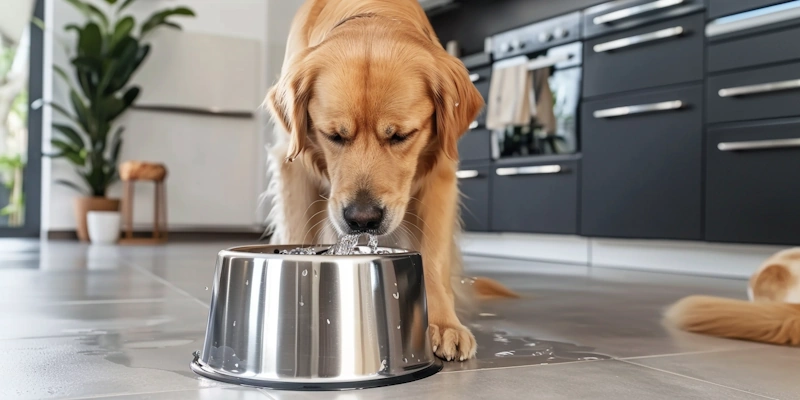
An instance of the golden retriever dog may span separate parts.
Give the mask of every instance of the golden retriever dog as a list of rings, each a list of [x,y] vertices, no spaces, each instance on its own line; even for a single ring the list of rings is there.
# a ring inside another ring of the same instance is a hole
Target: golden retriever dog
[[[800,345],[800,248],[793,248],[776,253],[764,262],[751,277],[748,287],[750,302],[746,301],[705,296],[693,296],[682,299],[670,308],[666,314],[666,319],[673,324],[688,331],[722,337],[755,341],[783,345]]]
[[[382,243],[420,251],[423,258],[431,344],[437,356],[446,360],[467,360],[476,354],[475,338],[456,316],[456,292],[451,278],[460,274],[461,260],[456,238],[460,230],[459,195],[456,175],[458,155],[457,142],[485,105],[461,61],[445,52],[417,0],[308,0],[296,14],[288,39],[286,55],[280,79],[268,93],[266,103],[277,123],[275,142],[270,151],[270,181],[268,193],[272,198],[270,221],[273,244],[333,243],[338,235],[367,233],[381,236]],[[491,280],[479,280],[471,287],[482,295],[511,297],[513,293]]]

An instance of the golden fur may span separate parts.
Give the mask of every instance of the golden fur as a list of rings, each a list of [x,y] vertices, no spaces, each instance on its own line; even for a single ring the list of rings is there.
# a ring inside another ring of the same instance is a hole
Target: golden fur
[[[688,331],[723,337],[748,340],[783,345],[800,345],[800,248],[794,248],[777,253],[764,262],[749,281],[748,293],[751,301],[746,301],[704,296],[693,296],[682,299],[671,307],[666,314],[666,319],[673,324]]]
[[[459,195],[457,184],[457,142],[485,104],[462,63],[444,51],[417,0],[308,0],[296,14],[288,40],[286,56],[280,79],[268,94],[266,102],[279,126],[271,153],[269,194],[274,198],[270,219],[273,243],[292,244],[331,242],[348,228],[341,211],[362,192],[368,192],[384,209],[384,219],[377,233],[393,245],[419,250],[423,257],[431,341],[436,355],[447,360],[472,358],[476,350],[475,338],[459,320],[455,310],[456,295],[451,278],[460,272],[460,253],[456,242],[460,227],[458,211]],[[514,295],[494,281],[481,281],[480,290],[493,297]]]

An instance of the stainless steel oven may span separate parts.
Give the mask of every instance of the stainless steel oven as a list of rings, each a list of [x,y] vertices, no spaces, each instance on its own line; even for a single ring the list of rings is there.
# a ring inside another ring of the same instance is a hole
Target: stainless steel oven
[[[544,155],[574,154],[580,151],[579,134],[579,111],[581,95],[582,67],[582,44],[580,40],[581,13],[574,13],[495,35],[492,39],[494,60],[492,78],[487,110],[487,128],[492,131],[492,155],[494,159],[511,159]]]

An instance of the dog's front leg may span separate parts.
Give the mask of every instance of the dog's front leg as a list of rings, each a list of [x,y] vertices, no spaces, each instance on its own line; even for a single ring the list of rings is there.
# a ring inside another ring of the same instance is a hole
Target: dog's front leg
[[[420,193],[420,201],[416,204],[419,218],[415,224],[420,232],[419,247],[422,255],[428,308],[429,333],[434,352],[439,357],[448,361],[455,360],[463,361],[473,357],[477,349],[476,341],[470,330],[461,323],[456,313],[455,300],[451,280],[452,271],[459,260],[454,257],[456,244],[454,234],[457,227],[457,217],[458,193],[455,172],[443,167],[434,171],[430,180]]]

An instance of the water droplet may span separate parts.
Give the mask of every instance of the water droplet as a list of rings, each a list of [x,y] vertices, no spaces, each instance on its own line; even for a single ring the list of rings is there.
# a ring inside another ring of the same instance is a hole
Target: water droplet
[[[397,283],[394,283],[394,286],[397,287],[398,286]]]
[[[301,307],[304,306],[303,298],[301,295],[300,299],[299,304]]]
[[[407,358],[403,358],[404,363],[407,363],[408,362]]]
[[[235,363],[235,367],[238,368],[239,366],[239,364],[237,363]]]
[[[414,354],[411,354],[412,359],[414,356]]]
[[[234,328],[236,325],[236,321],[234,321],[233,324]]]
[[[328,325],[330,325],[331,321],[330,323],[330,319],[326,319]]]
[[[421,362],[421,360],[419,359],[417,359],[417,362]]]
[[[461,284],[465,284],[466,283],[464,279],[462,279],[461,282]]]
[[[401,329],[401,325],[398,325],[397,328],[398,330]]]
[[[303,277],[307,276],[308,272],[307,269],[303,271],[302,274]]]
[[[393,296],[395,299],[399,299],[399,292],[397,292],[393,294]]]
[[[314,275],[315,279],[317,276],[317,272],[318,271],[314,270]]]
[[[206,286],[205,289],[207,292],[209,289],[209,287]]]
[[[380,370],[382,371],[386,369],[387,367],[387,361],[384,359],[383,361],[382,359],[381,366]]]
[[[249,280],[246,281],[246,286],[250,285],[249,284]]]

